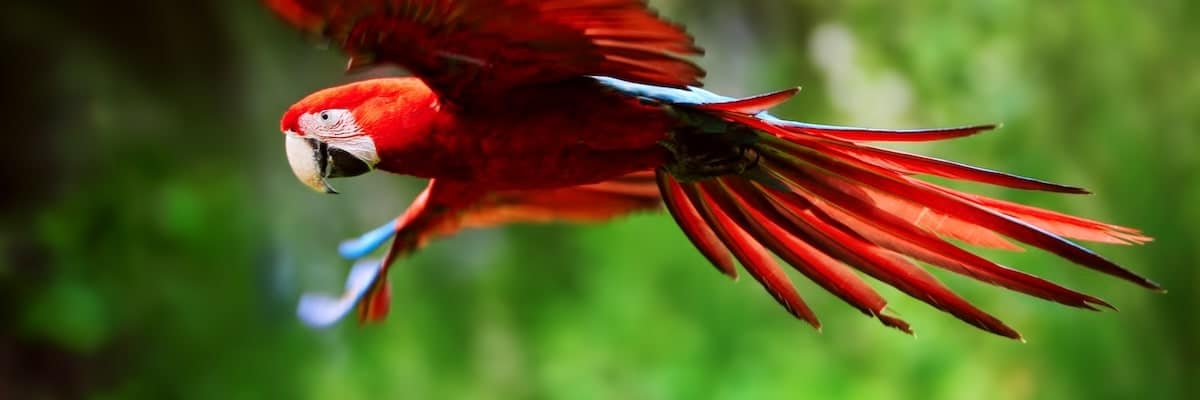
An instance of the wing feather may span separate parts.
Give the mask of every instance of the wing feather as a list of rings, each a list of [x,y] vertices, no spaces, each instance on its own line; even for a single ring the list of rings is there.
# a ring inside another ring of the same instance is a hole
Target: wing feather
[[[355,67],[377,63],[399,64],[423,80],[449,103],[464,104],[494,97],[489,96],[523,86],[550,83],[588,75],[606,76],[639,83],[672,87],[698,85],[705,72],[686,57],[702,54],[690,35],[680,26],[661,19],[640,0],[377,0],[265,0],[266,5],[285,21],[303,31],[331,41],[351,56]]]

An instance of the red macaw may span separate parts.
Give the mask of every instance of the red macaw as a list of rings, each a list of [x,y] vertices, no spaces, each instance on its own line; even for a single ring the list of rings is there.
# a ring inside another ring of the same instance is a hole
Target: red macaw
[[[662,20],[640,0],[268,0],[266,4],[288,23],[308,33],[323,36],[350,55],[350,69],[379,63],[402,66],[415,76],[362,81],[318,91],[291,106],[281,118],[288,160],[296,176],[311,189],[334,194],[326,178],[355,176],[375,169],[430,179],[428,186],[400,218],[339,247],[343,256],[357,260],[394,237],[380,262],[361,262],[352,269],[344,297],[304,296],[300,316],[313,325],[331,324],[357,305],[360,322],[383,319],[388,307],[387,267],[428,241],[467,228],[533,221],[599,221],[664,204],[687,237],[722,274],[737,277],[730,254],[790,313],[819,329],[818,318],[798,295],[774,255],[844,301],[887,326],[911,333],[909,324],[888,312],[887,302],[858,275],[862,272],[985,331],[1019,340],[1018,332],[956,295],[914,260],[1036,297],[1080,308],[1112,307],[1104,301],[983,258],[944,239],[990,248],[1019,249],[1005,237],[1055,254],[1077,264],[1159,291],[1160,286],[1070,241],[1136,244],[1151,240],[1136,230],[946,188],[915,178],[927,175],[1021,189],[1087,194],[1081,189],[863,144],[867,142],[921,142],[963,137],[994,128],[990,125],[918,130],[884,130],[819,125],[778,119],[765,111],[795,95],[795,88],[743,99],[723,97],[697,87],[705,72],[686,57],[703,53],[681,26]]]

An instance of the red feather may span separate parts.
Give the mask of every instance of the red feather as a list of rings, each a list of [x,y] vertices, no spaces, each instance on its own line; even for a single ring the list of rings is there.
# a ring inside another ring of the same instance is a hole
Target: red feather
[[[889,303],[859,276],[860,271],[982,329],[1011,338],[1021,337],[1012,328],[958,296],[913,260],[1033,296],[1081,308],[1111,307],[1104,301],[990,261],[950,242],[1019,251],[1016,241],[1042,249],[1081,265],[1156,290],[1154,283],[1068,240],[1136,244],[1151,240],[1136,230],[950,189],[916,179],[919,174],[1020,189],[1083,194],[1083,189],[860,143],[868,141],[912,142],[951,139],[993,129],[993,125],[917,130],[886,130],[816,125],[778,119],[764,112],[796,95],[796,88],[731,101],[694,87],[705,73],[687,58],[702,52],[682,28],[662,19],[637,0],[265,0],[288,23],[329,40],[349,54],[352,67],[388,62],[405,67],[417,77],[358,82],[317,92],[292,106],[280,123],[292,144],[300,136],[322,157],[326,149],[356,150],[373,169],[433,179],[429,188],[395,224],[395,239],[358,311],[365,322],[382,318],[387,310],[386,274],[390,264],[432,239],[466,228],[521,222],[591,222],[658,207],[662,201],[690,241],[720,272],[735,278],[734,258],[790,313],[818,328],[819,322],[773,254],[850,305],[892,327],[911,333],[908,322],[887,314]],[[302,149],[288,154],[301,179],[330,177],[325,164],[308,168]],[[336,132],[313,118],[330,110],[351,110]],[[379,245],[382,229],[350,249],[361,255]],[[735,173],[719,174],[730,155],[740,156]],[[680,182],[667,171],[688,171],[689,180]],[[693,159],[715,168],[696,168]]]
[[[833,153],[840,153],[858,160],[871,163],[881,167],[904,173],[917,174],[927,174],[952,179],[970,181],[1020,189],[1079,194],[1090,193],[1081,188],[1057,184],[952,162],[893,150],[889,150],[841,142],[825,142],[813,147]]]
[[[777,175],[797,189],[800,195],[794,195],[790,192],[777,192],[770,198],[785,207],[798,208],[811,204],[865,238],[885,248],[976,279],[1041,298],[1077,307],[1092,308],[1090,304],[1112,307],[1101,300],[1062,287],[1028,274],[1001,266],[935,237],[907,221],[869,203],[840,191],[819,179],[814,179],[809,175],[793,173]],[[767,166],[775,174],[784,168]]]
[[[815,328],[820,328],[820,323],[814,313],[798,295],[786,273],[778,266],[764,248],[733,221],[727,212],[713,205],[711,194],[691,184],[681,184],[682,188],[692,204],[696,205],[705,220],[749,273],[764,286],[769,293],[791,314],[807,322]]]
[[[810,232],[792,223],[791,219],[772,206],[757,189],[752,189],[744,182],[736,178],[720,179],[727,189],[728,199],[716,198],[723,208],[734,210],[742,215],[738,222],[770,250],[816,283],[866,314],[878,317],[883,324],[913,334],[909,324],[901,319],[885,314],[887,302],[852,270],[810,243],[818,243]]]
[[[1032,224],[1052,233],[1069,238],[1094,242],[1117,244],[1142,244],[1152,241],[1152,238],[1142,235],[1140,231],[1131,228],[1109,224],[1038,208],[948,189],[934,187],[940,190],[948,192]]]
[[[404,67],[433,87],[446,102],[461,104],[477,101],[491,101],[512,88],[564,81],[586,75],[609,76],[635,82],[674,87],[698,85],[705,72],[685,57],[703,53],[683,28],[660,18],[640,0],[505,0],[501,1],[461,0],[265,0],[266,5],[287,22],[307,32],[326,37],[352,57],[353,65],[361,67],[373,63],[392,63]]]
[[[799,92],[800,88],[790,88],[756,96],[726,102],[702,104],[695,106],[696,109],[717,112],[726,112],[750,115],[757,114],[784,102],[792,97]]]
[[[664,172],[659,172],[658,177],[659,187],[668,210],[685,234],[697,249],[722,273],[732,278],[737,279],[737,273],[728,250],[708,225],[688,198],[683,189],[677,181]]]
[[[807,136],[824,137],[850,141],[905,142],[918,142],[942,140],[968,136],[996,128],[996,125],[983,125],[949,128],[900,130],[874,129],[820,125],[789,121],[771,121],[779,128],[788,133]]]
[[[924,270],[896,255],[888,252],[816,216],[811,207],[799,208],[783,208],[786,212],[783,219],[775,222],[789,221],[794,224],[793,236],[805,238],[824,252],[904,292],[937,308],[942,309],[971,324],[991,332],[1012,338],[1020,338],[1019,334],[994,317],[976,308],[952,292]],[[707,207],[722,212],[734,212],[746,208],[746,202],[734,202],[716,183],[706,183],[701,185],[704,196],[701,201],[711,202],[716,207]],[[722,182],[741,178],[722,178]],[[750,224],[748,220],[743,219],[739,224]]]

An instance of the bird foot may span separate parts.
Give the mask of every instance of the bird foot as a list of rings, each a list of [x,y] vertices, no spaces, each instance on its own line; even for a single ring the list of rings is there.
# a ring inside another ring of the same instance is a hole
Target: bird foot
[[[695,156],[688,155],[679,152],[675,153],[675,159],[666,166],[667,170],[680,181],[688,182],[705,180],[710,178],[728,175],[739,175],[753,169],[759,163],[760,155],[750,147],[735,147],[723,153],[709,154],[703,154]]]
[[[711,178],[728,175],[738,175],[752,169],[758,164],[760,156],[752,147],[754,135],[753,131],[742,132],[744,129],[726,124],[715,128],[715,133],[698,126],[691,129],[683,128],[670,134],[668,140],[659,143],[673,155],[665,167],[676,179],[684,182],[701,181]]]

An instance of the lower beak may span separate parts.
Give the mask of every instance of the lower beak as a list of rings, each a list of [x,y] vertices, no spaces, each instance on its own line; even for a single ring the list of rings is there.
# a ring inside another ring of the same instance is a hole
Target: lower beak
[[[334,194],[338,193],[327,183],[326,178],[356,176],[371,171],[371,165],[347,152],[314,138],[306,138],[293,134],[285,134],[285,147],[288,160],[293,172],[298,179],[307,186],[319,192]]]
[[[337,193],[325,180],[326,158],[321,153],[320,149],[325,144],[315,139],[303,138],[293,134],[287,134],[285,138],[285,148],[289,164],[296,177],[305,185],[319,192],[332,194]]]

